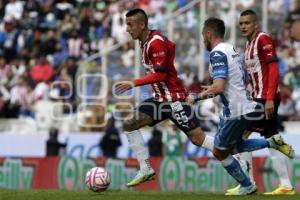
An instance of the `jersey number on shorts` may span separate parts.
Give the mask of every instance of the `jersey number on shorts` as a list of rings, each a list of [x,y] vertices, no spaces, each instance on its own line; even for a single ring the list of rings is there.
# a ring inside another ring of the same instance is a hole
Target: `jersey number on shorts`
[[[186,115],[185,111],[181,111],[181,112],[174,113],[177,123],[181,125],[187,123],[188,121],[188,117]]]

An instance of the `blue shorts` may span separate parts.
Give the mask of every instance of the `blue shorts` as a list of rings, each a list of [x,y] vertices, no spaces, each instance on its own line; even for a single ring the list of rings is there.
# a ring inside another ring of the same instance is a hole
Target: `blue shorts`
[[[200,127],[199,121],[196,117],[196,115],[192,107],[188,103],[183,101],[169,102],[160,102],[156,101],[152,98],[144,100],[139,106],[138,105],[137,111],[146,114],[151,117],[153,121],[152,126],[166,119],[169,119],[174,122],[174,124],[186,134],[192,130],[198,127]]]
[[[253,125],[254,126],[257,121],[262,119],[265,113],[257,111],[255,111],[238,117],[234,119],[221,119],[221,120],[219,124],[219,128],[214,140],[214,146],[219,149],[224,150],[230,149],[234,148],[236,144],[240,142],[241,139],[242,141],[242,136],[245,131],[250,129]]]

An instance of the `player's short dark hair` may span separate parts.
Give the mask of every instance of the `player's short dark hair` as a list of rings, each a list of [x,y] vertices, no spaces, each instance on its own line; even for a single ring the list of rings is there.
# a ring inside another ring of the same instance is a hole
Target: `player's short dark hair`
[[[253,16],[256,21],[258,18],[256,12],[250,9],[248,9],[243,11],[242,11],[240,15],[240,16],[244,16],[249,15]]]
[[[286,21],[287,22],[293,23],[295,21],[300,20],[300,8],[298,9],[293,11],[289,13],[287,18]]]
[[[126,14],[126,15],[124,16],[129,17],[137,15],[139,15],[143,18],[142,19],[146,25],[147,27],[148,23],[148,17],[146,13],[143,9],[137,8],[136,8],[129,10]]]
[[[204,28],[209,28],[213,31],[215,35],[219,37],[224,38],[225,32],[225,26],[224,21],[218,18],[210,17],[212,18],[208,18],[204,23]]]

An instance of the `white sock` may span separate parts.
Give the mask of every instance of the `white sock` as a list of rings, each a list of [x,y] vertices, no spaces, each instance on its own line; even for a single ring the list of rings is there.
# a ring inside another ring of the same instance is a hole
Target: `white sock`
[[[280,184],[285,187],[292,188],[292,187],[289,176],[287,166],[286,159],[282,153],[278,151],[273,149],[269,149],[271,156],[273,167],[278,175],[280,179]]]
[[[151,166],[149,162],[149,153],[144,143],[143,137],[139,131],[140,130],[136,130],[136,131],[129,132],[125,132],[128,139],[129,145],[136,156],[140,166],[141,171],[142,170],[147,170],[151,169]]]
[[[248,164],[249,168],[249,174],[248,174],[251,181],[252,182],[254,183],[255,181],[254,182],[253,171],[253,167],[252,156],[252,152],[244,152],[239,154],[240,160],[242,160],[246,161],[249,165]]]
[[[212,153],[214,146],[214,137],[207,135],[206,136],[203,142],[202,147],[207,149],[211,151]]]

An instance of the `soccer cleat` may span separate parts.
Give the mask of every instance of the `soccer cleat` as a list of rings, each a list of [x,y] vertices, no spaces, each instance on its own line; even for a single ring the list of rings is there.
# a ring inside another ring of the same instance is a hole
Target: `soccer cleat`
[[[268,139],[269,142],[271,147],[274,148],[282,153],[291,159],[294,159],[295,157],[295,152],[291,145],[288,144],[284,142],[283,138],[279,135],[277,134]]]
[[[243,171],[244,171],[247,176],[249,176],[250,165],[247,161],[239,159],[237,159],[239,162]],[[228,193],[233,193],[240,188],[240,184],[239,184],[233,188],[228,189],[227,192]]]
[[[271,192],[263,193],[266,195],[295,195],[296,193],[294,189],[295,188],[290,188],[282,186],[279,186],[278,188]]]
[[[145,171],[147,170],[139,170],[139,171],[136,176],[135,176],[133,180],[132,180],[128,183],[127,184],[128,187],[132,187],[140,184],[147,181],[154,180],[155,178],[155,173],[153,169],[151,168],[152,169]]]
[[[228,189],[226,195],[229,195],[229,193],[234,193],[240,188],[240,184],[239,184],[233,188]]]
[[[248,195],[255,194],[257,192],[257,188],[255,184],[251,184],[251,185],[247,187],[243,187],[241,186],[233,192],[231,193],[229,193],[228,192],[224,195]]]

